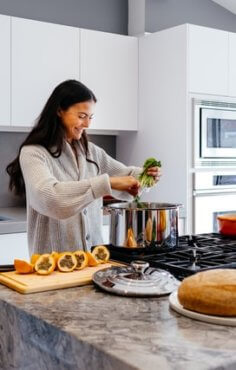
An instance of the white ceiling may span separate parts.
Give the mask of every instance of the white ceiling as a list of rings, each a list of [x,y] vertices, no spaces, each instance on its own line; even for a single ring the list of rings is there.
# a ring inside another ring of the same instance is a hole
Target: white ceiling
[[[236,0],[211,0],[225,8],[231,12],[235,14],[236,14]]]

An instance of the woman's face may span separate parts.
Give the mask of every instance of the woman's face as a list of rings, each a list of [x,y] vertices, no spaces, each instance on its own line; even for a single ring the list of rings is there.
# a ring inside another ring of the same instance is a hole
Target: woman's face
[[[69,142],[72,142],[72,140],[78,140],[82,137],[83,130],[88,128],[93,117],[94,113],[95,106],[95,102],[91,100],[85,102],[77,103],[71,106],[66,110],[61,110],[57,113],[61,119],[61,121],[64,126],[66,130],[66,137]]]

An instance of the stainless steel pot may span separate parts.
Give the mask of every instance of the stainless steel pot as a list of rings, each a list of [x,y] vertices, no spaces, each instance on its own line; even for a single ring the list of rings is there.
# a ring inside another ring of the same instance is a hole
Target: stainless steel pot
[[[122,203],[114,203],[107,206],[105,208],[110,214],[110,243],[115,246],[130,248],[154,246],[172,248],[178,244],[178,216],[180,204],[158,203],[130,203],[124,202]]]

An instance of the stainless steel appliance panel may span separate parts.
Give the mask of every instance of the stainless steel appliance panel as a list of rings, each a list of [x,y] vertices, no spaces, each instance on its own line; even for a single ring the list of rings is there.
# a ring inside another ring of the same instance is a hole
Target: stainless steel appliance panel
[[[209,101],[194,99],[194,167],[209,166],[223,166],[236,165],[236,103],[213,101]]]

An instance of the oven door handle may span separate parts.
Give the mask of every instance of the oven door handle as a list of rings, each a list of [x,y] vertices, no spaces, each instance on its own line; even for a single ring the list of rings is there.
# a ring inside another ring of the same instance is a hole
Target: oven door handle
[[[215,190],[217,189],[201,190],[194,190],[193,192],[193,196],[195,197],[200,196],[213,195],[211,196],[218,195],[227,195],[232,194],[236,195],[236,188],[234,189],[224,189]]]

